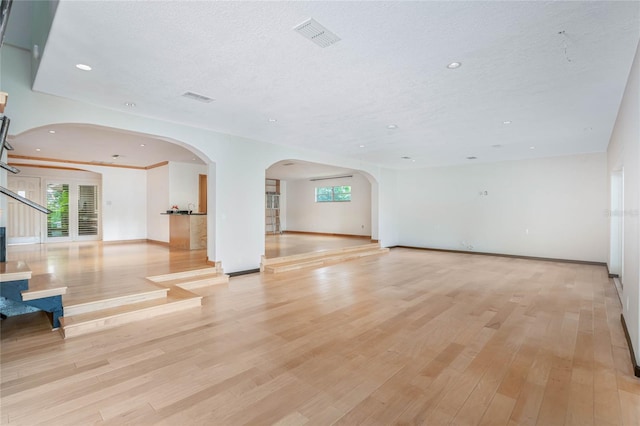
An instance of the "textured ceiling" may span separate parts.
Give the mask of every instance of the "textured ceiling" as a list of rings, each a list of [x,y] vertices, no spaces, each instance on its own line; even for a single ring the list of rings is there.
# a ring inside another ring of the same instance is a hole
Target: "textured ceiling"
[[[467,163],[470,155],[478,162],[508,160],[605,151],[640,35],[640,2],[142,2],[60,1],[33,89],[143,116],[155,117],[272,143],[329,152],[393,168],[418,167]],[[311,17],[342,38],[338,43],[322,49],[294,31],[293,27]],[[216,99],[203,104],[180,96],[187,90]],[[93,66],[92,72],[81,72],[73,66],[79,62]],[[459,69],[446,68],[453,60],[463,63]],[[124,102],[135,102],[136,108],[125,107]]]

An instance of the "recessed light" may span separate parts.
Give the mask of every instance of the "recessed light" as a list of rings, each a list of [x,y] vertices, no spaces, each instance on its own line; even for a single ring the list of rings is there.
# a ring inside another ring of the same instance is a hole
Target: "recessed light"
[[[36,151],[39,152],[42,150],[40,148],[36,148]]]
[[[48,133],[53,134],[57,133],[56,132],[55,130],[49,130]]]
[[[395,124],[390,124],[386,126],[388,127],[386,128],[391,129],[396,129],[399,127]]]
[[[145,147],[145,144],[140,144],[140,147]]]
[[[453,62],[447,65],[448,70],[449,69],[456,69],[460,67],[461,67],[462,64],[459,62]]]
[[[504,125],[508,125],[512,123],[512,121],[508,120],[504,121],[503,122]]]
[[[79,63],[75,65],[76,67],[77,68],[84,71],[91,71],[92,69],[92,67],[88,65]]]
[[[469,156],[465,158],[469,160],[474,160],[478,158],[475,156]]]
[[[269,118],[268,121],[272,123],[278,122],[277,121],[277,119],[271,118]]]
[[[359,144],[359,148],[365,148],[365,145],[361,144],[360,146]]]
[[[135,107],[136,105],[135,103],[131,102],[125,102],[124,105],[128,107]]]
[[[535,146],[530,146],[529,148],[530,150],[534,150],[535,148]]]

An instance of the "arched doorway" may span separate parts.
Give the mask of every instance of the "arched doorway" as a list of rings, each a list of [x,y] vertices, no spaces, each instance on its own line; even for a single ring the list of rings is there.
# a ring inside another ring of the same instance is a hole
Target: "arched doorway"
[[[205,156],[183,143],[159,136],[91,124],[61,123],[33,128],[12,137],[11,142],[15,149],[10,154],[7,162],[29,172],[29,176],[40,179],[37,197],[39,204],[46,205],[49,193],[65,205],[54,215],[39,218],[40,236],[39,241],[32,234],[9,242],[52,242],[56,239],[71,241],[87,239],[102,239],[109,241],[150,239],[167,242],[169,237],[168,219],[159,215],[175,205],[185,210],[208,212],[207,206],[198,205],[203,198],[199,185],[212,168]],[[84,184],[76,185],[79,180],[92,180],[99,182],[92,189]],[[28,223],[20,219],[21,225]]]
[[[372,235],[377,235],[377,207],[371,202],[377,199],[377,185],[371,183],[372,177],[361,171],[323,164],[287,159],[275,163],[265,171],[265,256],[269,258],[371,243]],[[273,193],[279,202],[273,203]]]

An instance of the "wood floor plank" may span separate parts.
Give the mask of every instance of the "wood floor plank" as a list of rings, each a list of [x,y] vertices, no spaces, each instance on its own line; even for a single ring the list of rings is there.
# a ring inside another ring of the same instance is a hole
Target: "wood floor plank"
[[[162,424],[171,425],[302,424],[389,425],[393,424],[526,425],[637,425],[640,421],[640,380],[633,376],[627,344],[620,324],[620,302],[605,267],[393,248],[389,255],[274,276],[254,274],[232,278],[227,286],[202,290],[202,309],[171,314],[159,320],[143,321],[66,341],[50,330],[46,317],[36,314],[10,318],[0,324],[1,424]],[[121,280],[200,267],[201,257],[143,244],[124,245],[122,250],[86,244],[57,247],[56,255],[68,254],[67,265],[59,258],[55,261],[63,276],[77,285],[85,280],[101,294],[113,294],[105,276]],[[47,262],[22,246],[11,254],[28,256],[39,269]],[[109,268],[122,261],[122,270],[101,275],[100,268]]]

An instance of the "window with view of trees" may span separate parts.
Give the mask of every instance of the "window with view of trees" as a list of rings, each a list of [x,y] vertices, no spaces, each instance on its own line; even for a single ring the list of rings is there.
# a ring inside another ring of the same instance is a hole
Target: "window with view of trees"
[[[330,186],[326,187],[316,187],[315,192],[315,196],[316,202],[346,202],[351,201],[351,186]]]

